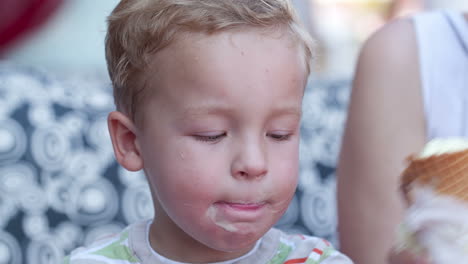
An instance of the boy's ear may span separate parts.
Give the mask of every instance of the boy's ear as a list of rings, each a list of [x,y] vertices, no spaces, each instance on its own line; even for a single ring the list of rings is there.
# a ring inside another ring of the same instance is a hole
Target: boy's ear
[[[117,161],[125,168],[130,171],[137,171],[143,168],[143,162],[142,158],[140,154],[140,149],[137,140],[135,132],[136,132],[136,128],[134,124],[127,116],[122,113],[117,111],[112,111],[108,116],[108,125],[109,131],[111,138],[114,151]]]

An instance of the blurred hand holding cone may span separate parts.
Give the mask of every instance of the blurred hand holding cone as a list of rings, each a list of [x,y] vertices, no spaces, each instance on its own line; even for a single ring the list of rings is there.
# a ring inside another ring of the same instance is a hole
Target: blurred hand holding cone
[[[400,229],[399,247],[403,250],[408,250],[415,254],[429,254],[432,264],[468,263],[468,140],[455,138],[435,139],[427,144],[421,154],[411,156],[408,160],[409,164],[402,174],[401,181],[401,188],[408,204]]]

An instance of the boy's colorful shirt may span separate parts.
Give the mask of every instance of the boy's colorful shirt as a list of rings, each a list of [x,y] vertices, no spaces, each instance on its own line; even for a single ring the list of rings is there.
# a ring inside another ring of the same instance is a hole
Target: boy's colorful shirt
[[[248,256],[232,263],[233,264],[249,264],[253,263],[278,264],[351,264],[354,263],[347,257],[334,249],[328,241],[319,238],[300,235],[288,235],[279,230],[273,228],[263,237],[257,250]],[[65,258],[64,264],[165,264],[158,256],[154,254],[148,242],[147,235],[147,221],[143,221],[129,226],[119,234],[100,240],[86,248],[79,248],[73,251],[70,256]]]

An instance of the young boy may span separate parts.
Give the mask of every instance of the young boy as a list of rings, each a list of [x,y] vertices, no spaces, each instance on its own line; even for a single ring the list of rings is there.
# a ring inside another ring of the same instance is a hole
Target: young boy
[[[297,235],[288,235],[272,227],[286,210],[296,188],[298,173],[298,153],[302,98],[308,74],[311,55],[311,41],[304,29],[299,25],[290,3],[285,0],[122,0],[111,14],[106,44],[108,67],[113,84],[117,111],[109,114],[108,123],[116,158],[121,165],[131,171],[144,170],[151,189],[155,212],[154,219],[131,225],[118,235],[98,242],[88,248],[75,250],[65,261],[72,264],[89,263],[273,263],[352,263],[348,258],[333,249],[329,243],[321,239]]]

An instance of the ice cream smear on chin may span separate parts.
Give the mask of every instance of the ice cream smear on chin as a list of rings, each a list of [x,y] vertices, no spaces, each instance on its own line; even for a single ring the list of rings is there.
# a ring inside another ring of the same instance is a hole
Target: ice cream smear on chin
[[[227,219],[217,212],[217,211],[216,207],[212,206],[207,210],[207,216],[218,226],[229,232],[236,232],[238,229]]]
[[[408,203],[408,207],[405,211],[399,234],[399,242],[400,248],[409,250],[416,254],[424,254],[430,257],[432,264],[468,263],[468,140],[457,138],[447,138],[445,139],[436,139],[428,143],[420,154],[410,157],[408,166],[402,174],[401,180],[403,193]]]
[[[267,206],[266,202],[227,201],[220,201],[211,205],[208,209],[206,213],[208,218],[210,218],[213,222],[213,223],[227,231],[230,232],[248,231],[249,230],[258,223],[261,218],[265,215]],[[250,228],[246,228],[247,226],[251,226]]]

